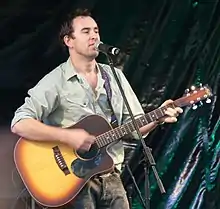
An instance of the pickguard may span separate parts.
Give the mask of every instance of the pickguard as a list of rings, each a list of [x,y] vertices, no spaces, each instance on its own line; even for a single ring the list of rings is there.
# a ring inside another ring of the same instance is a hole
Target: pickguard
[[[81,178],[86,178],[92,175],[93,170],[98,166],[101,164],[103,157],[104,156],[102,152],[99,152],[93,159],[87,160],[83,160],[79,158],[78,158],[71,163],[71,168],[72,172],[78,177]]]

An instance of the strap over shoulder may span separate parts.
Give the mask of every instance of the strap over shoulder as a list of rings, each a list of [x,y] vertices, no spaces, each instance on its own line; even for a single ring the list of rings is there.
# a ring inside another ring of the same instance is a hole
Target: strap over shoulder
[[[110,107],[112,111],[111,118],[111,123],[113,127],[114,127],[118,126],[118,122],[116,117],[111,103],[112,95],[112,90],[110,85],[110,81],[108,73],[104,70],[104,69],[100,64],[98,65],[103,79],[104,79],[105,83],[104,81],[104,87],[106,91],[107,96],[109,104]]]

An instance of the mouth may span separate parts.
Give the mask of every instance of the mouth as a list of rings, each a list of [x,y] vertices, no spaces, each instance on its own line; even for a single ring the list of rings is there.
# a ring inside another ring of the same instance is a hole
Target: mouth
[[[94,51],[98,51],[97,50],[95,47],[95,43],[91,44],[88,45],[90,46],[88,46],[90,50]]]
[[[94,47],[95,45],[95,43],[92,43],[87,46],[92,47],[90,46]]]

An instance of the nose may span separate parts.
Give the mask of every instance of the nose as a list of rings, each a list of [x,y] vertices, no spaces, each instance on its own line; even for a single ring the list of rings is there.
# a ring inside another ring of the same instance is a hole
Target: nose
[[[95,34],[94,34],[92,35],[91,35],[90,39],[93,40],[97,41],[99,37]]]
[[[90,38],[93,40],[97,41],[99,38],[99,33],[95,32],[96,31],[91,31]]]

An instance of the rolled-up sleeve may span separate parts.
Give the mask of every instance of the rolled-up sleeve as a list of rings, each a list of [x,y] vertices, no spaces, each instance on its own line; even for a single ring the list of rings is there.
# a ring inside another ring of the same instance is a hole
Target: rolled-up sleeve
[[[15,112],[14,116],[11,123],[11,127],[12,127],[19,121],[23,119],[30,118],[37,119],[35,120],[43,121],[50,113],[54,111],[58,104],[59,98],[58,100],[58,95],[56,86],[51,82],[50,76],[47,76],[42,79],[36,86],[28,91],[28,95],[25,99],[25,101],[23,105],[18,108]]]

